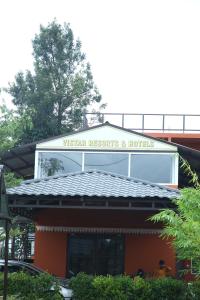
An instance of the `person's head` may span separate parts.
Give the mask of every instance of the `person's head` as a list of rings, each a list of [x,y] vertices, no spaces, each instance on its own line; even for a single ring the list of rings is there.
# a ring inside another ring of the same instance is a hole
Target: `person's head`
[[[159,266],[162,267],[166,266],[165,265],[165,261],[164,260],[160,260],[159,262]]]
[[[140,268],[137,270],[137,276],[143,277],[144,275],[144,270]]]

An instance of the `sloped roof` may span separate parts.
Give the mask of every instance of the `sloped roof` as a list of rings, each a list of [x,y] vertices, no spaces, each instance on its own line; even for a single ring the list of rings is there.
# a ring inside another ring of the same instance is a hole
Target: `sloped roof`
[[[72,173],[56,176],[47,177],[42,179],[29,180],[25,181],[20,185],[16,187],[7,189],[8,195],[14,195],[51,196],[86,196],[93,197],[91,196],[104,197],[126,197],[141,198],[150,197],[167,198],[169,199],[179,197],[179,190],[172,189],[153,183],[133,178],[98,170],[88,170],[90,171]]]

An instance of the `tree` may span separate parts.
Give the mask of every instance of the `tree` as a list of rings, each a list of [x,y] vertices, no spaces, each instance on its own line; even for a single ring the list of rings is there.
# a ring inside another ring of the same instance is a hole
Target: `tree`
[[[60,25],[55,21],[49,23],[47,27],[40,26],[40,33],[36,35],[33,41],[34,75],[29,71],[18,73],[15,78],[15,82],[10,84],[7,91],[13,98],[13,103],[16,105],[18,114],[28,118],[27,126],[25,127],[20,139],[20,143],[25,143],[34,141],[68,132],[75,128],[79,128],[84,114],[91,103],[100,103],[101,97],[94,83],[90,65],[87,63],[85,55],[81,50],[81,41],[75,40],[72,30],[68,24]]]
[[[1,153],[13,147],[17,141],[17,137],[16,133],[17,129],[17,117],[16,119],[13,115],[13,111],[8,109],[4,103],[1,107],[0,105],[0,140],[1,142],[0,147],[0,151]]]
[[[164,226],[163,232],[161,236],[164,238],[172,238],[172,242],[174,246],[177,253],[177,257],[182,260],[186,260],[191,259],[195,262],[195,267],[199,274],[200,270],[200,185],[197,174],[192,171],[188,163],[182,160],[182,165],[184,168],[186,173],[191,176],[191,180],[193,183],[194,188],[183,188],[180,192],[180,197],[171,201],[175,204],[175,209],[165,209],[149,219],[155,222],[162,222]]]
[[[20,119],[16,116],[15,116],[13,111],[8,109],[5,105],[4,103],[0,108],[0,142],[1,140],[0,147],[0,158],[3,153],[8,150],[12,148],[17,142],[21,132],[21,120],[23,119]],[[21,181],[21,178],[17,178],[13,173],[7,170],[5,174],[5,180],[7,188],[10,187],[18,185]]]

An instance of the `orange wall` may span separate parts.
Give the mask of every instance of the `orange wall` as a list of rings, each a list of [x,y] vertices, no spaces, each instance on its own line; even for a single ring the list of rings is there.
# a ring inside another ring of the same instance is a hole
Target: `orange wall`
[[[62,226],[106,227],[149,228],[160,228],[159,224],[155,224],[146,220],[150,213],[130,211],[97,211],[87,210],[50,209],[40,211],[36,218],[39,225]],[[158,266],[159,259],[164,259],[169,266],[175,271],[175,256],[173,251],[168,244],[156,235],[125,235],[125,259],[124,264],[125,273],[132,274],[136,272],[138,268],[143,268],[145,272],[153,272]],[[48,271],[53,274],[62,277],[66,276],[67,254],[67,233],[57,232],[44,232],[36,231],[35,258],[35,264],[43,269]]]
[[[59,232],[42,232],[36,231],[35,246],[35,255],[34,264],[39,267],[47,271],[52,274],[62,277],[65,277],[66,271],[67,257],[66,259],[67,249],[67,233]]]
[[[159,260],[161,259],[165,260],[165,263],[172,268],[172,272],[175,276],[175,268],[176,260],[174,251],[167,241],[162,240],[158,235],[127,235],[125,245],[125,273],[130,275],[136,272],[141,267],[145,272],[149,272],[151,273],[155,271],[158,267]]]
[[[175,254],[173,250],[166,241],[164,241],[156,235],[126,235],[125,240],[124,272],[130,275],[136,272],[138,268],[142,268],[145,272],[152,273],[158,267],[158,263],[160,259],[164,259],[168,266],[172,267],[172,272],[175,276]],[[45,232],[37,232],[36,235],[35,261],[35,265],[49,272],[50,273],[61,277],[65,277],[67,269],[67,233]]]

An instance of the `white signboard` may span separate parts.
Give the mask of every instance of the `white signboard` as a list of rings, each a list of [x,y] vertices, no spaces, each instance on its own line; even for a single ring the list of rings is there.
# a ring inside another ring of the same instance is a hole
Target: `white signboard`
[[[108,124],[103,125],[103,126],[90,129],[84,131],[71,134],[63,137],[57,138],[38,144],[37,145],[37,149],[47,149],[51,150],[56,149],[70,149],[107,150],[128,150],[161,151],[177,151],[177,147],[169,144],[149,137],[144,135],[139,134],[135,132],[129,132],[123,129],[120,129]]]

